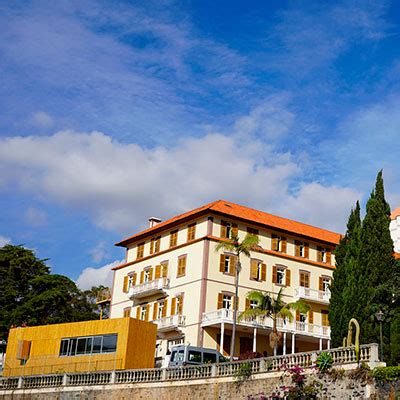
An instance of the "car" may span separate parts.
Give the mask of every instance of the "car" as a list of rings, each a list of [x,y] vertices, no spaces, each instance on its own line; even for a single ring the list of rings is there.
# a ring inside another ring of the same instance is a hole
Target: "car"
[[[174,346],[171,350],[171,354],[169,362],[168,367],[179,367],[189,365],[197,365],[204,364],[225,362],[226,360],[224,356],[221,353],[214,349],[205,348],[193,346],[185,345]]]

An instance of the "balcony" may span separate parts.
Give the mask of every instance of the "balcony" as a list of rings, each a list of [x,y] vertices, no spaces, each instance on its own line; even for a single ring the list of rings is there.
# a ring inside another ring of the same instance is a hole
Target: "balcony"
[[[295,290],[295,299],[297,300],[302,299],[319,303],[324,304],[329,304],[330,298],[330,291],[328,290],[324,291],[312,289],[300,286],[296,289]]]
[[[162,294],[167,295],[166,291],[169,287],[169,279],[165,277],[160,278],[137,285],[134,286],[129,289],[129,295],[130,299],[135,300],[133,299],[138,299],[157,294]]]
[[[277,319],[277,325],[278,331],[294,333],[301,335],[317,337],[326,339],[330,338],[330,326],[325,326],[296,321],[289,322],[281,319]],[[218,326],[223,323],[228,324],[233,324],[233,310],[227,309],[220,309],[207,313],[203,313],[202,324],[203,327],[210,326]],[[271,318],[263,317],[256,317],[258,318],[238,321],[236,326],[239,326],[266,329],[271,330],[273,326],[273,322]]]
[[[175,331],[179,331],[180,329],[181,328],[185,326],[185,316],[181,315],[172,315],[170,316],[161,318],[153,321],[153,323],[157,324],[157,325],[158,332],[165,333],[163,332]]]

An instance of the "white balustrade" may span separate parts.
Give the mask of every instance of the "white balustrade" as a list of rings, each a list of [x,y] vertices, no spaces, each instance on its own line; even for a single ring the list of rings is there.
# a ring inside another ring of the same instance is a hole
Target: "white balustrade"
[[[138,298],[143,297],[164,291],[165,289],[169,288],[169,279],[166,277],[162,277],[160,278],[146,282],[130,287],[129,292],[129,298]]]
[[[295,291],[295,298],[298,299],[305,299],[328,304],[330,300],[331,295],[329,290],[324,291],[318,290],[313,289],[300,286],[300,287],[296,288]]]
[[[161,318],[153,321],[153,322],[157,324],[157,327],[159,331],[167,330],[173,328],[177,328],[185,326],[185,316],[181,315],[177,314],[179,315],[173,315]]]

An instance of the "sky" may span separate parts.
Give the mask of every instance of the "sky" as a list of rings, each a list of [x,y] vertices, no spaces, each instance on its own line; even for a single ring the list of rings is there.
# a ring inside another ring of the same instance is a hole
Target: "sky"
[[[77,281],[81,288],[111,283],[111,267],[124,260],[124,249],[114,247],[114,243],[147,227],[149,217],[167,218],[218,199],[228,200],[335,231],[344,233],[347,217],[356,200],[364,204],[373,187],[378,170],[383,169],[387,197],[392,209],[400,205],[400,1],[287,1],[281,0],[255,1],[104,1],[98,0],[16,1],[0,3],[0,244],[21,244],[34,250],[39,258],[46,259],[53,273],[64,274]]]

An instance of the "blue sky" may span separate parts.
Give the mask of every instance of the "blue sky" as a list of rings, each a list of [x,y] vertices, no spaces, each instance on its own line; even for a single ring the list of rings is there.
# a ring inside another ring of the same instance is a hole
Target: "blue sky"
[[[164,219],[220,197],[330,229],[343,231],[349,210],[357,199],[366,202],[378,170],[383,167],[387,196],[393,208],[400,205],[400,2],[383,1],[168,1],[148,2],[62,1],[53,2],[39,1],[3,2],[0,6],[0,219],[0,244],[8,242],[34,248],[40,258],[48,258],[53,272],[65,274],[78,281],[82,287],[109,280],[109,265],[123,259],[123,249],[114,248],[112,243],[145,227],[151,215]]]

